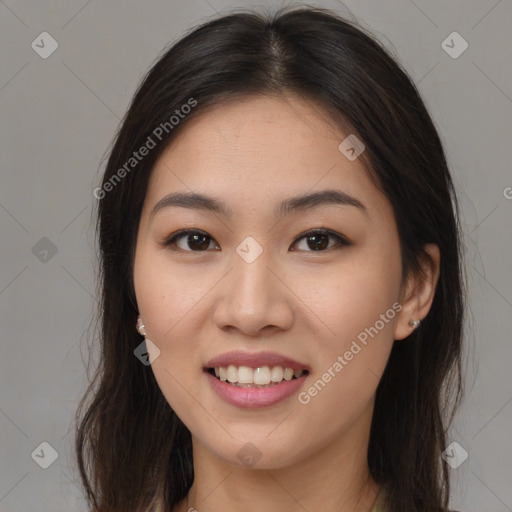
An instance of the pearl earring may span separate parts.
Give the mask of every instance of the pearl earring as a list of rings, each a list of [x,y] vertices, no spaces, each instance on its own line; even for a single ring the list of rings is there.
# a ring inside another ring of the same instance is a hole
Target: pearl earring
[[[140,334],[144,336],[146,335],[145,328],[141,316],[139,315],[137,319],[137,321],[136,328],[139,333]]]
[[[415,329],[420,326],[421,321],[419,320],[411,320],[409,323],[409,325],[413,327]]]

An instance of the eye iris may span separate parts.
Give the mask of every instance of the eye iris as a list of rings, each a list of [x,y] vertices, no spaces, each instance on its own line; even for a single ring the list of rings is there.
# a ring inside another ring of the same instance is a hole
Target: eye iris
[[[209,245],[208,238],[206,235],[198,234],[189,234],[187,242],[188,243],[190,248],[203,249],[207,249]],[[202,240],[202,242],[198,246],[197,242]]]
[[[328,245],[328,235],[320,233],[321,234],[314,234],[310,235],[307,237],[308,245],[309,247],[315,249],[313,250],[323,249],[327,247]],[[313,241],[313,246],[309,245],[309,242],[319,237],[322,237],[322,240],[314,242]]]

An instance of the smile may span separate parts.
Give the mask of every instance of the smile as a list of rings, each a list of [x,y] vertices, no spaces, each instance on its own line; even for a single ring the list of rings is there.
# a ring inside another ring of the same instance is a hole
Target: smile
[[[303,374],[307,374],[308,370],[290,368],[279,366],[265,366],[254,368],[247,366],[241,366],[229,365],[210,368],[207,371],[219,380],[238,387],[251,388],[263,388],[278,385],[284,381],[289,381],[300,378]]]
[[[259,367],[255,368],[240,366],[229,365],[225,367],[215,367],[205,368],[204,372],[212,389],[219,398],[234,406],[244,408],[260,408],[274,405],[299,392],[309,374],[309,370],[294,370],[290,368],[276,367]],[[251,382],[239,382],[239,379],[243,381],[251,380]],[[268,382],[265,384],[259,384],[255,382]],[[272,383],[272,376],[277,381]],[[227,378],[222,380],[221,375]],[[230,383],[229,378],[234,381]]]

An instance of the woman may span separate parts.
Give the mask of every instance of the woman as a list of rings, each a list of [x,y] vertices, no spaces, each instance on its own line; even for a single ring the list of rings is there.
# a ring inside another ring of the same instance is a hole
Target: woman
[[[447,445],[445,433],[462,398],[461,359],[464,301],[457,200],[439,136],[414,84],[396,61],[364,29],[325,10],[301,7],[266,16],[250,12],[225,16],[200,26],[172,46],[150,70],[136,94],[114,143],[102,183],[94,192],[99,201],[98,228],[101,253],[101,364],[80,408],[76,446],[81,474],[89,502],[95,511],[340,511],[447,512],[449,504],[449,472],[440,455]]]

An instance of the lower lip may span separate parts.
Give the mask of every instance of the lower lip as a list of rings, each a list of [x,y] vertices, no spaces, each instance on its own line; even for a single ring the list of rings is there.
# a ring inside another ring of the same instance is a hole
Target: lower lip
[[[287,381],[283,381],[279,384],[264,388],[245,388],[232,385],[220,380],[205,370],[205,372],[213,388],[218,395],[229,403],[238,407],[251,408],[259,408],[269,406],[277,403],[285,399],[299,390],[308,375],[307,373],[298,378]]]

